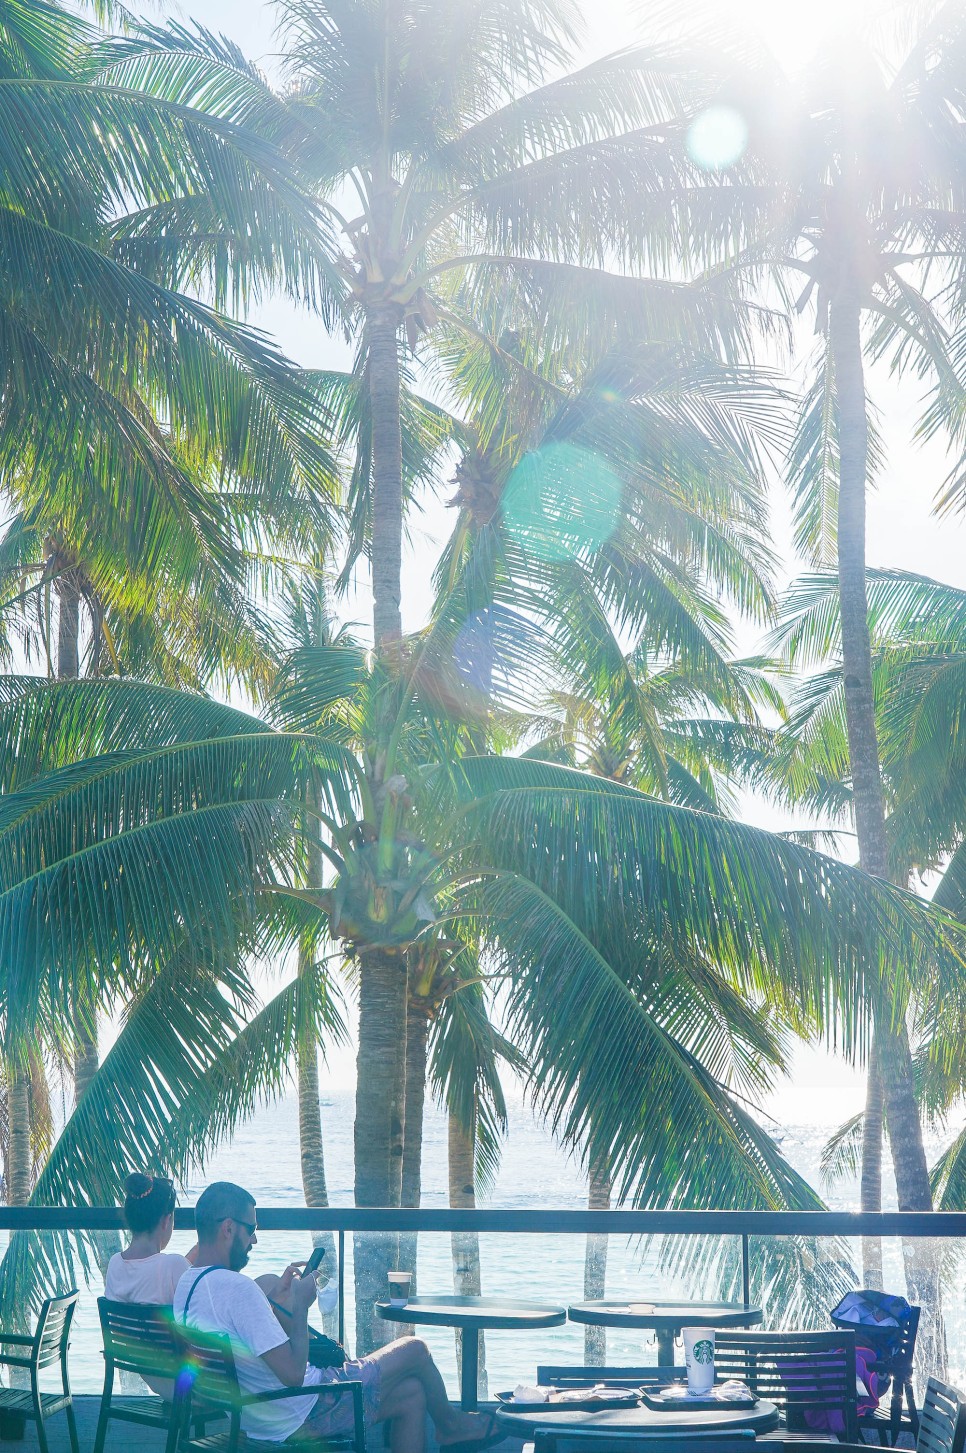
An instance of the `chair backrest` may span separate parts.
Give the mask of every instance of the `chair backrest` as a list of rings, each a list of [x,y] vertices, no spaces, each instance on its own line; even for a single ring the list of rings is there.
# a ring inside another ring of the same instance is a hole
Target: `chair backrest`
[[[841,1432],[848,1442],[858,1442],[855,1333],[838,1329],[833,1332],[763,1332],[717,1333],[715,1341],[715,1373],[718,1380],[734,1378],[746,1383],[758,1397],[775,1403],[784,1415],[788,1430],[798,1432],[806,1430]]]
[[[180,1368],[178,1374],[178,1390],[180,1395],[202,1400],[208,1404],[237,1414],[241,1393],[230,1339],[224,1334],[202,1332],[196,1329],[175,1324],[176,1335],[180,1346]]]
[[[898,1383],[912,1378],[914,1368],[916,1343],[922,1308],[914,1305],[909,1308],[909,1315],[901,1324],[896,1348],[889,1357],[881,1359],[881,1365]],[[862,1329],[856,1328],[857,1344],[862,1344]]]
[[[537,1383],[543,1386],[574,1387],[591,1385],[600,1382],[613,1386],[624,1386],[635,1387],[643,1385],[666,1384],[683,1380],[687,1375],[684,1367],[567,1365],[538,1365],[536,1372]]]
[[[102,1297],[97,1302],[103,1340],[105,1360],[115,1368],[161,1379],[174,1379],[181,1364],[181,1346],[176,1335],[170,1306],[115,1301]]]
[[[966,1406],[962,1392],[930,1376],[920,1414],[920,1423],[916,1444],[916,1453],[962,1453],[966,1439]]]
[[[41,1306],[34,1337],[33,1358],[38,1371],[57,1361],[65,1367],[70,1335],[71,1325],[79,1294],[76,1289],[66,1294],[46,1299]]]

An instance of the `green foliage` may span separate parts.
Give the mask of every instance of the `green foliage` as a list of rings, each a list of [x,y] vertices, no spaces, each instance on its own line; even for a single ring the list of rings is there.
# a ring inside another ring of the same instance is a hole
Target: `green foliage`
[[[327,446],[329,413],[312,376],[293,368],[266,336],[227,318],[220,305],[246,301],[263,286],[282,287],[317,306],[331,323],[341,290],[329,267],[325,216],[309,198],[266,121],[281,105],[236,54],[200,31],[130,27],[123,40],[108,39],[57,5],[33,1],[6,7],[0,37],[0,121],[6,134],[32,138],[32,145],[9,148],[0,166],[0,473],[33,545],[24,579],[40,594],[69,569],[79,579],[98,645],[102,634],[117,667],[199,685],[229,658],[245,676],[266,679],[265,646],[247,599],[259,572],[274,573],[284,552],[322,549],[335,531],[336,462]]]

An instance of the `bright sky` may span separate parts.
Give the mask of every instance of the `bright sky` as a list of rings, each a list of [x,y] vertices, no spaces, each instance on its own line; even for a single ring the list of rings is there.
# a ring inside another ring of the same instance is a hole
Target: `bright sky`
[[[887,376],[872,379],[872,388],[888,450],[888,465],[878,490],[870,502],[869,563],[898,566],[966,586],[963,523],[959,520],[939,522],[931,515],[930,504],[945,472],[940,448],[914,449],[910,442],[916,407],[915,384],[904,384],[900,391]],[[709,12],[758,31],[785,67],[793,70],[836,33],[844,39],[870,9],[862,0],[811,0],[805,10],[788,0],[711,0]],[[838,1122],[861,1107],[862,1091],[858,1076],[823,1054],[805,1050],[798,1056],[793,1082],[776,1096],[767,1108],[778,1120]],[[214,30],[225,32],[270,72],[273,68],[272,9],[256,0],[182,0],[181,11]],[[255,321],[276,335],[290,356],[308,366],[346,366],[346,352],[327,338],[319,322],[276,302],[260,311]],[[431,502],[416,528],[407,563],[404,612],[408,627],[421,625],[429,602],[429,577],[438,546],[453,521],[450,513]],[[644,18],[655,13],[654,0],[586,0],[588,58],[630,43]],[[796,567],[790,551],[787,508],[779,490],[774,502],[775,538],[791,577]],[[766,805],[748,803],[747,818],[769,828],[781,826]],[[362,621],[368,616],[368,600],[362,588],[349,613]],[[347,1061],[338,1056],[331,1071],[341,1077],[350,1069]],[[683,14],[693,14],[686,1]]]

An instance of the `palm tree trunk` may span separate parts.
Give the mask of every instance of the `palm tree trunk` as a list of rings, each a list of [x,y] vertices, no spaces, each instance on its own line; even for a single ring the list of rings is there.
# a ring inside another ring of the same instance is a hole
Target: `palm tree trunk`
[[[318,1049],[314,1016],[307,1012],[308,1006],[299,1003],[300,1024],[296,1057],[297,1061],[300,1157],[304,1199],[306,1207],[324,1207],[329,1205],[325,1170],[318,1068]],[[305,798],[308,811],[304,839],[306,845],[305,882],[307,887],[321,889],[323,885],[323,859],[319,843],[318,802],[315,787],[311,780],[306,785]],[[338,1262],[334,1235],[330,1231],[313,1233],[313,1246],[324,1246],[326,1254],[320,1277],[321,1284],[338,1274]],[[307,937],[300,940],[297,972],[300,983],[307,982],[315,961],[315,943]],[[329,1336],[337,1336],[338,1308],[324,1318],[324,1329]]]
[[[840,488],[838,530],[839,587],[846,713],[856,830],[861,867],[868,873],[889,880],[889,860],[874,708],[866,578],[866,504],[868,434],[858,295],[844,290],[831,306],[830,328],[838,407],[840,462]],[[912,1066],[907,1034],[879,1025],[879,1067],[901,1210],[927,1210],[933,1207],[918,1112],[913,1091]]]
[[[401,1199],[404,1124],[407,984],[405,957],[378,949],[362,949],[360,953],[359,1028],[355,1132],[355,1205],[398,1208]],[[402,316],[397,306],[376,302],[366,309],[367,366],[372,438],[372,570],[374,642],[378,656],[391,661],[401,639],[402,465],[398,331]],[[389,1339],[392,1326],[373,1317],[373,1303],[387,1293],[386,1273],[398,1264],[398,1238],[370,1235],[355,1237],[356,1353],[361,1356]],[[377,720],[376,738],[384,752],[388,737],[388,722]]]
[[[877,1212],[882,1210],[882,1155],[883,1109],[882,1086],[877,1064],[877,1044],[874,1031],[867,1069],[867,1090],[863,1123],[860,1208],[864,1212]],[[880,1237],[865,1237],[862,1243],[863,1271],[863,1285],[870,1288],[883,1289],[882,1255],[882,1243]]]
[[[861,868],[877,877],[889,879],[889,858],[874,709],[866,579],[866,499],[868,456],[868,425],[861,338],[861,295],[856,287],[845,284],[830,305],[829,325],[838,412],[840,471],[838,523],[839,590],[846,717],[856,830]],[[887,995],[876,1025],[878,1067],[900,1210],[931,1210],[932,1199],[918,1107],[915,1100],[911,1054],[905,1026],[894,1027]],[[943,1365],[938,1276],[931,1252],[914,1242],[905,1247],[907,1280],[911,1294],[923,1307],[922,1342],[930,1347],[933,1369]]]
[[[421,1166],[429,1018],[426,1007],[409,994],[407,1010],[405,1105],[401,1194],[400,1205],[406,1208],[418,1208],[421,1202]],[[402,1233],[399,1239],[399,1263],[401,1269],[413,1271],[413,1288],[415,1292],[418,1251],[418,1237],[416,1233]]]
[[[307,1207],[322,1207],[328,1205],[321,1118],[318,1065],[318,1049],[313,1036],[301,1035],[298,1046],[298,1088],[300,1155],[304,1199]],[[302,972],[303,950],[300,949],[299,973]]]
[[[58,680],[77,680],[79,675],[80,593],[72,574],[68,571],[59,577],[57,584],[59,605],[56,672]],[[73,1078],[75,1107],[79,1103],[98,1067],[98,1051],[96,1022],[91,1026],[85,1025],[75,1013]]]
[[[314,1033],[301,1032],[299,1036],[297,1052],[300,1157],[304,1199],[306,1207],[324,1207],[329,1205],[325,1172],[318,1070],[318,1047]],[[320,1284],[338,1275],[338,1266],[335,1239],[331,1231],[313,1233],[313,1244],[324,1246],[326,1253],[320,1277]],[[304,976],[315,957],[304,944],[299,949],[298,975]],[[328,1335],[335,1336],[338,1323],[338,1309],[324,1318],[324,1328]]]
[[[584,1300],[604,1298],[605,1292],[608,1240],[607,1235],[591,1234],[587,1236],[585,1245]],[[612,1185],[609,1162],[592,1151],[589,1165],[588,1210],[610,1210]],[[600,1366],[606,1364],[606,1328],[586,1325],[584,1330],[585,1364]]]
[[[372,581],[374,600],[374,639],[377,649],[396,643],[402,634],[400,603],[401,590],[402,517],[403,511],[398,334],[401,318],[399,307],[384,304],[369,306],[366,316],[369,396],[372,422]]]
[[[451,1112],[448,1118],[448,1160],[449,1202],[451,1209],[475,1209],[475,1132],[468,1134]],[[451,1238],[455,1294],[463,1296],[481,1296],[481,1265],[478,1233],[474,1232],[453,1232]],[[488,1395],[488,1382],[485,1358],[484,1336],[481,1332],[479,1342],[478,1397],[485,1400]],[[462,1352],[461,1331],[455,1331],[458,1374],[462,1372]]]
[[[79,1104],[98,1070],[99,1060],[98,1034],[96,1025],[87,1025],[78,1020],[74,1027],[74,1055],[73,1072],[75,1105]]]
[[[375,947],[360,951],[360,1001],[354,1153],[355,1157],[355,1206],[397,1208],[400,1204],[403,1158],[407,986],[406,959],[400,954]],[[391,1325],[374,1317],[373,1304],[387,1295],[387,1271],[395,1269],[398,1258],[398,1238],[389,1235],[361,1234],[354,1241],[357,1355],[363,1355],[392,1337]]]
[[[75,680],[79,678],[80,660],[80,592],[73,574],[68,571],[59,578],[57,587],[59,600],[57,650],[57,677],[61,680]],[[73,1028],[73,1075],[75,1108],[80,1102],[97,1073],[99,1058],[96,1006],[90,1006],[90,1023],[75,1013]],[[118,1232],[103,1231],[92,1234],[95,1258],[103,1278],[111,1257],[121,1246]]]
[[[6,1157],[4,1176],[7,1206],[27,1206],[33,1187],[33,1160],[31,1139],[30,1072],[28,1066],[9,1063],[6,1070],[7,1122]],[[29,1332],[27,1309],[21,1305],[10,1308],[10,1330],[20,1336]],[[9,1383],[11,1387],[23,1389],[29,1385],[25,1369],[12,1367],[9,1371]]]
[[[76,679],[79,675],[80,601],[80,592],[70,572],[59,577],[57,588],[59,600],[57,670],[58,679]]]
[[[98,1034],[96,1021],[89,1025],[78,1018],[74,1026],[74,1056],[73,1071],[75,1108],[80,1103],[97,1073],[99,1064]],[[106,1278],[107,1267],[112,1256],[121,1249],[121,1240],[118,1231],[99,1231],[91,1233],[95,1256],[102,1278]]]
[[[8,1206],[24,1206],[28,1204],[32,1189],[32,1160],[30,1122],[30,1079],[27,1067],[11,1064],[7,1068],[7,1163],[5,1167],[6,1199]]]

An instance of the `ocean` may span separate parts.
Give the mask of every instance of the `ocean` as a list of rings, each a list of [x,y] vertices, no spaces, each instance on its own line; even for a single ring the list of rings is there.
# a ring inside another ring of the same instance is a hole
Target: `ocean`
[[[296,1104],[294,1096],[261,1107],[185,1186],[182,1202],[190,1205],[208,1180],[231,1179],[246,1185],[260,1205],[302,1206]],[[586,1184],[580,1169],[517,1096],[510,1101],[510,1127],[500,1171],[486,1205],[520,1209],[580,1209],[586,1205]],[[583,1236],[486,1234],[480,1237],[483,1293],[566,1303],[583,1299]],[[485,1342],[490,1393],[532,1378],[538,1362],[583,1362],[583,1328],[570,1324],[542,1331],[489,1333]],[[636,1239],[609,1238],[606,1295],[644,1300],[686,1294],[713,1297],[717,1289],[711,1284],[690,1289],[661,1270],[655,1252]],[[330,1204],[352,1206],[352,1093],[333,1088],[321,1105]],[[100,1390],[103,1372],[95,1301],[101,1287],[84,1288],[71,1350],[71,1377],[76,1392]],[[423,1170],[423,1201],[426,1206],[446,1206],[446,1121],[439,1110],[430,1105],[426,1118]],[[950,1375],[960,1379],[966,1369],[966,1282],[960,1258],[948,1271],[944,1307],[949,1335]],[[424,1233],[419,1238],[417,1270],[421,1292],[452,1292],[450,1236]],[[781,1131],[782,1151],[798,1170],[818,1186],[819,1153],[829,1131],[825,1125],[791,1125]],[[254,1276],[307,1255],[308,1237],[295,1233],[261,1232],[248,1269]],[[607,1359],[616,1363],[653,1362],[655,1349],[649,1333],[608,1331]],[[449,1384],[456,1388],[455,1338],[449,1329],[422,1329]],[[888,1289],[903,1292],[900,1248],[887,1245]],[[849,1210],[857,1204],[855,1185],[847,1182],[825,1196],[831,1206]],[[170,1249],[187,1250],[192,1237],[178,1232]],[[352,1339],[352,1305],[346,1308],[347,1335]],[[346,1273],[347,1291],[351,1297],[351,1266]]]

